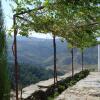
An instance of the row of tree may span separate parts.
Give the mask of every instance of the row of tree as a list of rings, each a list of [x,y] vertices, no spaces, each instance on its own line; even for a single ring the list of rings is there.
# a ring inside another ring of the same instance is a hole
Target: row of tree
[[[84,48],[85,48],[98,44],[97,40],[96,38],[100,36],[100,1],[98,0],[43,0],[45,1],[39,0],[15,0],[16,7],[17,8],[13,9],[15,13],[14,17],[16,20],[16,22],[13,27],[15,31],[16,34],[18,32],[15,30],[19,30],[18,33],[24,36],[28,36],[30,32],[34,31],[37,32],[46,34],[47,33],[52,33],[53,37],[54,58],[54,84],[58,83],[57,82],[57,76],[56,57],[56,36],[65,39],[69,42],[71,49],[72,47],[71,53],[72,51],[72,61],[73,63],[73,48],[80,48],[80,49],[82,52],[82,63],[83,61],[83,52]],[[74,68],[72,63],[72,74],[73,76],[74,74]],[[82,64],[82,71],[83,69],[83,62]],[[15,45],[16,43],[16,37],[15,39]]]

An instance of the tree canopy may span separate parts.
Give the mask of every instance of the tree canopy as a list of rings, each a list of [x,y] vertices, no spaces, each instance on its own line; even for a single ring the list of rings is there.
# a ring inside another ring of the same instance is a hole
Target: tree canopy
[[[15,2],[17,6],[16,9],[13,10],[15,11],[17,18],[17,26],[20,31],[18,32],[22,35],[29,35],[27,34],[33,31],[33,30],[37,32],[44,33],[50,33],[52,32],[58,36],[60,36],[66,38],[68,34],[82,34],[83,32],[89,35],[89,36],[93,36],[93,35],[97,36],[100,34],[100,30],[99,32],[100,26],[100,5],[99,7],[100,2],[97,0],[78,0],[80,1],[75,0],[71,1],[65,0],[47,0],[43,1],[37,0],[16,0],[16,2]],[[90,34],[94,34],[92,35]],[[32,10],[33,9],[35,10]],[[24,13],[25,12],[27,13]]]

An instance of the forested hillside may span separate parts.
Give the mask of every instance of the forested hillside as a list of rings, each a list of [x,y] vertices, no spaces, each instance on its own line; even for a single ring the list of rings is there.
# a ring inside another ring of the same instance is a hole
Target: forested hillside
[[[28,64],[29,65],[22,63],[24,64],[19,64],[19,85],[23,85],[21,86],[24,87],[28,85],[36,83],[43,80],[46,80],[53,77],[53,71],[52,70],[43,68],[39,66],[30,65]],[[11,88],[14,88],[15,83],[14,80],[14,76],[15,78],[14,73],[14,64],[10,63],[9,62],[8,68],[9,66],[9,74],[11,82]],[[58,75],[63,75],[63,72],[58,72]]]
[[[39,82],[39,81],[48,79],[49,78],[53,77],[53,48],[52,39],[42,39],[30,37],[31,38],[22,37],[18,37],[18,56],[19,68],[20,74],[19,76],[21,81],[18,83],[23,84],[23,87],[33,83]],[[70,51],[71,49],[67,47],[67,42],[61,42],[61,40],[57,39],[56,38],[57,46],[57,59],[58,75],[61,75],[65,73],[63,72],[68,72],[71,68],[71,53]],[[97,63],[97,46],[92,48],[90,48],[85,50],[84,57],[84,64],[87,64],[88,66],[92,65],[96,65]],[[10,74],[11,84],[12,82],[12,89],[14,86],[14,58],[12,54],[11,47],[12,49],[12,43],[13,41],[10,37],[8,40],[8,60],[9,66],[8,66]],[[74,52],[74,63],[78,64],[77,65],[76,67],[78,68],[80,67],[81,69],[81,52],[77,49],[75,47]]]
[[[18,59],[20,63],[25,63],[30,65],[34,65],[38,66],[38,65],[43,67],[47,67],[48,66],[53,65],[53,46],[52,39],[46,39],[32,38],[34,37],[28,38],[22,37],[18,37]],[[65,42],[60,42],[62,41],[58,39],[56,40],[57,44],[57,64],[62,66],[67,64],[71,64],[71,57],[70,48],[67,47],[67,43]],[[92,47],[84,50],[84,63],[87,64],[97,64],[97,45],[96,47]],[[8,39],[8,60],[9,62],[13,62],[13,57],[11,49],[12,45],[12,40],[10,39]],[[74,59],[76,63],[80,64],[81,62],[81,54],[80,50],[75,48],[74,51]]]

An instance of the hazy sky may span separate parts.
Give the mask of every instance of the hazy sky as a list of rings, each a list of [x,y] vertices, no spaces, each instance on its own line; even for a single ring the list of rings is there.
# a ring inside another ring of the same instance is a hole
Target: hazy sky
[[[8,1],[10,0],[2,0],[3,9],[5,20],[5,24],[7,29],[10,29],[13,24],[13,19],[12,21],[13,15],[13,13],[10,6],[9,2]],[[52,38],[52,36],[48,34],[46,35],[42,34],[42,36],[39,32],[38,34],[34,32],[33,31],[33,35],[30,36],[34,37],[45,38]],[[10,3],[11,3],[11,2],[10,1]],[[12,2],[12,4],[13,4],[13,3]]]
[[[8,2],[6,2],[10,0],[4,1],[6,0],[2,0],[3,9],[5,20],[5,24],[7,28],[7,29],[11,27],[12,25],[12,18],[13,14],[11,10],[11,7],[10,7]]]

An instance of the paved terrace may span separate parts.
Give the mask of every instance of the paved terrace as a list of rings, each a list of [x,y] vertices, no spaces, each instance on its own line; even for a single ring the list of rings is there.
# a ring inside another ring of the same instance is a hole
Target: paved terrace
[[[55,100],[100,100],[100,72],[90,72],[90,75],[89,75],[85,78],[81,80],[75,85],[74,86],[69,88],[62,93],[62,94],[58,96]]]

